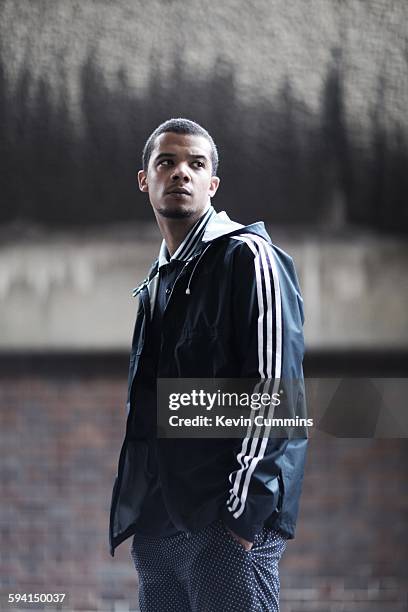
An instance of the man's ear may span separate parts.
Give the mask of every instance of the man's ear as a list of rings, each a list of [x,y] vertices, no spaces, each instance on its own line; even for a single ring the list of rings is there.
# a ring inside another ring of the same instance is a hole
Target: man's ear
[[[144,170],[140,170],[138,173],[138,177],[139,189],[143,192],[148,192],[147,174]]]
[[[220,182],[220,178],[216,176],[213,176],[211,179],[210,186],[208,194],[210,197],[210,198],[214,196],[219,186]]]

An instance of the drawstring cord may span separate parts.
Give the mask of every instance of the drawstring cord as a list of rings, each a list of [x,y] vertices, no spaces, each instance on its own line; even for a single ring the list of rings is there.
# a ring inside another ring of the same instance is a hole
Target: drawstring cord
[[[196,262],[190,275],[187,287],[185,293],[186,295],[190,295],[191,291],[190,287],[192,280],[192,278],[199,263],[201,259],[205,253],[211,245],[211,243],[209,243],[202,252],[198,258]],[[132,292],[132,296],[135,297],[144,289],[144,287],[148,286],[150,281],[150,276],[147,276]],[[178,275],[173,285],[174,286],[184,270],[187,267],[191,260],[191,257],[186,263]]]
[[[199,263],[201,259],[204,255],[207,250],[211,245],[211,243],[210,242],[200,255],[190,275],[187,287],[185,293],[186,295],[190,295],[191,293],[190,286],[192,279],[192,278]]]

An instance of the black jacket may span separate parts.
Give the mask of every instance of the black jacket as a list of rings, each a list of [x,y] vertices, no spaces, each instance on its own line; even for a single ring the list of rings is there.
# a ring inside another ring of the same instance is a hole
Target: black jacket
[[[292,259],[272,243],[261,222],[244,227],[229,220],[225,213],[214,213],[205,228],[205,232],[186,262],[174,286],[163,317],[161,348],[158,364],[158,378],[291,378],[303,380],[302,363],[304,348],[302,328],[303,322],[303,304]],[[219,517],[235,532],[251,542],[263,525],[272,526],[288,538],[294,537],[307,443],[306,439],[247,438],[243,439],[200,439],[157,439],[158,466],[165,504],[175,527],[186,532],[195,531]],[[148,444],[140,435],[136,425],[144,406],[135,406],[132,397],[148,339],[153,284],[159,267],[156,260],[147,278],[134,292],[140,297],[131,351],[128,386],[128,413],[125,437],[120,454],[118,472],[113,489],[110,519],[110,549],[113,557],[116,546],[133,534],[147,487]],[[300,390],[293,402],[304,403],[304,394]]]

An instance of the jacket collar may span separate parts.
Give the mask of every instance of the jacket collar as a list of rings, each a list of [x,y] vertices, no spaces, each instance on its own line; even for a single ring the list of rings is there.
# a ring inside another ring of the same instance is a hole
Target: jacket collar
[[[210,220],[218,216],[215,210],[210,203],[200,218],[191,229],[181,244],[173,255],[169,258],[169,253],[164,240],[161,245],[158,259],[155,260],[147,276],[132,292],[132,296],[135,297],[141,292],[144,287],[148,287],[150,283],[157,274],[160,267],[167,264],[172,260],[187,261],[191,259],[202,243],[202,239],[205,231]]]
[[[192,258],[193,255],[201,244],[203,236],[209,222],[212,218],[217,216],[213,207],[209,204],[200,218],[190,230],[183,241],[172,256],[170,257],[165,241],[163,239],[159,253],[158,264],[159,268],[174,260],[183,261],[187,261]]]
[[[164,239],[161,245],[158,259],[156,259],[151,268],[147,277],[132,292],[133,297],[137,296],[144,287],[147,287],[157,274],[160,267],[167,264],[172,260],[187,261],[193,258],[194,255],[202,249],[206,243],[209,243],[223,236],[239,234],[244,232],[248,233],[252,233],[261,237],[270,242],[270,238],[266,232],[263,222],[258,222],[245,226],[230,219],[225,211],[218,212],[209,204],[202,216],[191,229],[182,243],[178,248],[174,254],[170,258]]]
[[[225,211],[221,211],[213,216],[210,223],[206,226],[204,234],[202,238],[202,242],[211,242],[217,238],[229,234],[238,230],[244,227],[242,224],[232,221],[229,217]]]

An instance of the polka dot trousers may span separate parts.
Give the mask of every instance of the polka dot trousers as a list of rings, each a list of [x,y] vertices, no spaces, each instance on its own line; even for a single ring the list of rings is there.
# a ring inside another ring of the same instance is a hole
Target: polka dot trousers
[[[183,532],[173,536],[164,538],[135,535],[132,544],[131,553],[139,578],[139,600],[141,612],[279,612],[279,561],[286,547],[286,541],[276,530],[265,528],[256,536],[251,550],[247,551],[230,534],[219,518],[206,527],[188,536]]]

